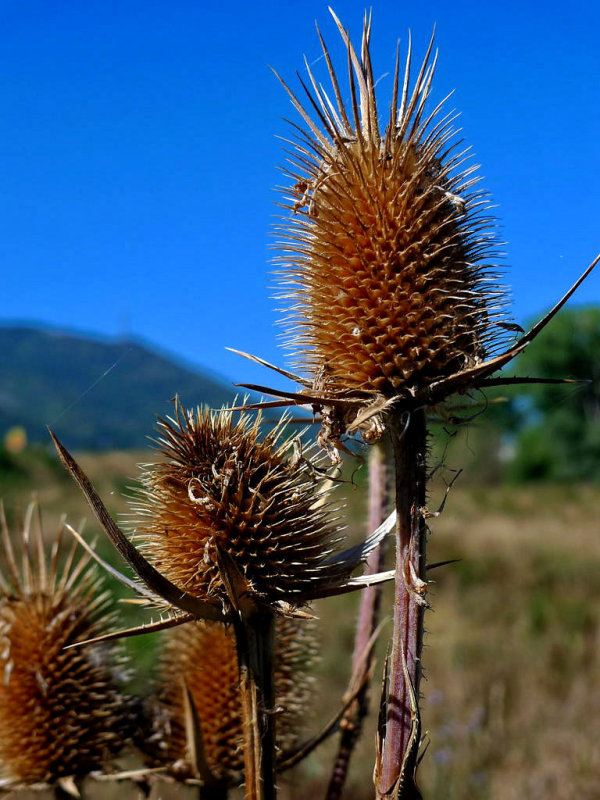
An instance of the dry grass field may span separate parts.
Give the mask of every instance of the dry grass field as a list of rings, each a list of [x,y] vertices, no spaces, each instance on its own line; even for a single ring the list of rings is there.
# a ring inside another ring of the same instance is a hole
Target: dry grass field
[[[600,488],[587,486],[473,487],[458,484],[452,491],[443,514],[432,522],[428,556],[432,562],[455,558],[461,561],[432,572],[431,605],[426,620],[428,632],[424,654],[423,710],[428,746],[420,771],[422,792],[427,800],[538,800],[593,800],[600,795]],[[35,490],[49,530],[64,511],[74,525],[87,516],[87,536],[100,535],[79,493],[52,460],[33,459],[25,453],[12,457],[21,470],[3,470],[0,476],[0,490],[12,520]],[[321,601],[316,610],[322,625],[322,659],[315,676],[315,705],[307,714],[307,732],[312,733],[335,711],[348,677],[348,657],[352,644],[356,597]],[[124,512],[123,491],[136,475],[135,463],[149,454],[113,453],[80,457],[111,511]],[[293,773],[282,777],[282,795],[289,800],[323,797],[335,743],[330,741]],[[375,723],[370,719],[352,765],[346,797],[356,800],[373,797],[371,775]],[[151,637],[144,637],[131,645],[137,668],[136,691],[148,684],[156,643]],[[353,534],[359,531],[365,516],[363,491],[347,492]],[[376,707],[388,624],[381,635],[371,706]],[[442,496],[432,496],[432,509]],[[388,596],[382,607],[390,613]],[[102,553],[110,552],[102,541]]]

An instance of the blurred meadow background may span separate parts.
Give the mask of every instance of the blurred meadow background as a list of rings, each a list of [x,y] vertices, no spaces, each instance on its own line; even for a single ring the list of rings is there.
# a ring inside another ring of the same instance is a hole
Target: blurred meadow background
[[[426,617],[424,724],[430,744],[421,768],[421,784],[427,798],[595,798],[599,796],[600,674],[600,493],[597,483],[498,485],[463,481],[452,489],[444,511],[431,525],[429,560],[461,559],[432,573],[431,610]],[[52,531],[63,513],[75,524],[84,517],[86,539],[98,539],[99,552],[110,560],[115,560],[79,492],[51,455],[29,449],[3,457],[1,486],[9,516],[14,523],[33,492],[43,508],[47,531]],[[326,600],[317,605],[323,654],[315,673],[315,703],[307,712],[307,735],[319,729],[336,711],[348,680],[357,597]],[[148,452],[117,451],[79,454],[82,463],[113,514],[127,510],[122,496],[134,483],[137,461],[148,460]],[[370,798],[374,734],[374,709],[377,704],[388,622],[382,631],[371,697],[372,712],[351,768],[348,797]],[[292,774],[282,777],[284,797],[299,798],[322,795],[330,774],[335,737]],[[126,641],[135,663],[132,689],[142,692],[148,687],[160,634]],[[343,487],[353,536],[364,532],[365,500],[361,476],[356,477],[356,488]],[[117,607],[119,625],[135,624],[139,619],[127,605]],[[431,500],[433,508],[443,497],[446,488],[441,483]],[[383,615],[391,612],[390,597],[386,592]],[[114,586],[115,597],[126,594],[118,584]]]
[[[168,413],[170,398],[217,407],[235,397],[234,381],[269,382],[262,369],[223,350],[228,344],[283,364],[274,333],[274,302],[269,296],[269,226],[283,155],[276,137],[288,135],[289,100],[267,66],[272,65],[291,83],[305,52],[311,65],[318,56],[315,18],[333,49],[337,39],[325,3],[102,3],[5,3],[0,10],[3,35],[0,228],[3,307],[0,320],[0,491],[10,523],[16,524],[32,496],[38,497],[49,533],[64,513],[73,525],[86,518],[85,532],[107,559],[113,557],[82,497],[47,444],[46,424],[56,429],[117,517],[127,511],[126,495],[135,493],[137,464],[155,458],[147,443],[157,415]],[[429,509],[437,509],[456,470],[462,470],[439,517],[430,521],[429,561],[459,560],[434,572],[424,657],[424,724],[430,742],[420,773],[424,796],[435,800],[600,799],[600,273],[590,277],[576,297],[511,369],[511,374],[581,379],[585,383],[457,399],[456,415],[467,418],[487,404],[486,413],[463,425],[432,421],[431,467],[438,467]],[[435,2],[415,7],[385,1],[373,7],[373,40],[383,91],[388,91],[397,38],[411,34],[419,58],[436,23],[440,54],[434,100],[453,90],[465,133],[499,208],[516,321],[524,326],[556,301],[600,249],[598,53],[596,39],[600,13],[592,4]],[[347,683],[357,597],[320,602],[322,658],[315,674],[315,703],[307,714],[307,733],[313,733],[336,711]],[[388,625],[381,634],[371,695],[372,713],[352,764],[347,797],[371,798],[374,725]],[[283,797],[296,800],[324,794],[335,747],[335,738],[282,781]],[[338,492],[348,510],[348,536],[365,534],[365,470],[347,460]],[[159,635],[127,642],[136,662],[131,688],[142,692],[151,678]],[[354,34],[360,29],[364,5],[344,0],[334,10]],[[124,626],[133,621],[131,606],[117,607]]]

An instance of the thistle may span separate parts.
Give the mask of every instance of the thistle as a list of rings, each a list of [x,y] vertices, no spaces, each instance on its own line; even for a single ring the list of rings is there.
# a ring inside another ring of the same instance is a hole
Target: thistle
[[[349,98],[346,102],[328,48],[317,28],[331,86],[329,94],[306,63],[307,83],[299,76],[304,101],[279,77],[304,125],[293,124],[295,138],[291,139],[282,207],[287,213],[277,227],[280,238],[279,275],[287,308],[288,346],[293,352],[298,375],[240,351],[235,351],[296,381],[302,387],[297,393],[251,384],[239,384],[280,399],[245,405],[246,409],[306,405],[322,416],[319,440],[337,461],[344,436],[360,433],[367,443],[382,438],[391,417],[441,405],[454,393],[503,383],[536,382],[532,379],[490,378],[524,349],[565,303],[598,262],[598,257],[550,312],[526,334],[507,315],[507,297],[498,267],[499,247],[488,195],[480,186],[476,166],[453,126],[458,114],[443,111],[447,98],[428,110],[436,59],[432,39],[415,81],[411,81],[411,50],[410,41],[402,80],[397,52],[387,123],[382,133],[370,50],[371,18],[365,17],[360,55],[332,10],[346,48]]]
[[[371,20],[365,17],[360,54],[332,11],[346,49],[349,101],[345,97],[328,49],[318,32],[331,89],[326,90],[306,63],[308,81],[301,79],[302,99],[281,80],[303,124],[295,126],[286,172],[290,183],[284,191],[284,217],[278,228],[281,250],[279,265],[290,326],[289,343],[294,351],[298,375],[248,356],[301,384],[298,393],[242,383],[277,399],[246,407],[308,406],[322,418],[318,441],[338,463],[345,437],[359,433],[369,443],[390,435],[396,474],[396,579],[392,647],[384,694],[375,775],[377,797],[419,798],[415,772],[419,759],[421,724],[418,704],[424,612],[427,605],[426,523],[427,445],[426,410],[441,408],[452,394],[504,383],[531,382],[527,379],[490,377],[524,349],[556,313],[598,262],[598,257],[554,308],[526,334],[506,316],[506,298],[495,262],[499,251],[486,193],[481,190],[467,150],[461,150],[453,128],[455,114],[443,112],[444,101],[427,110],[436,59],[431,42],[411,89],[411,46],[402,78],[397,54],[386,128],[381,132],[376,83],[370,52]]]
[[[159,420],[157,446],[163,460],[141,468],[141,491],[132,503],[132,537],[126,536],[111,518],[99,496],[75,460],[51,432],[59,456],[84,493],[105,532],[142,582],[134,583],[95,556],[114,576],[171,615],[167,619],[140,628],[144,633],[197,619],[231,622],[241,613],[239,603],[290,616],[306,616],[301,607],[318,598],[348,592],[389,579],[389,573],[352,579],[351,574],[394,526],[394,513],[360,544],[340,552],[341,532],[337,512],[327,498],[331,483],[324,479],[303,448],[300,436],[285,438],[285,419],[262,438],[260,414],[253,420],[245,413],[235,422],[228,407],[218,412],[186,410],[177,402],[175,417]],[[74,529],[69,529],[85,547],[85,543]]]
[[[35,505],[31,505],[18,536],[21,556],[15,554],[4,512],[0,510],[2,541],[0,584],[0,769],[2,786],[44,783],[58,783],[73,790],[73,779],[104,768],[122,748],[131,724],[131,703],[119,692],[117,680],[123,664],[111,648],[90,646],[74,649],[64,649],[80,640],[106,631],[112,620],[107,608],[109,595],[102,588],[88,555],[77,555],[75,541],[67,548],[59,535],[49,556],[45,552],[41,521]]]
[[[275,615],[310,617],[301,607],[318,597],[350,591],[391,578],[390,573],[354,578],[350,575],[393,527],[393,515],[361,544],[338,552],[339,528],[325,494],[320,492],[315,470],[302,452],[301,439],[284,440],[284,422],[261,439],[260,416],[254,421],[245,413],[235,422],[228,408],[216,413],[187,411],[177,404],[174,418],[160,421],[158,445],[164,460],[143,470],[141,498],[134,504],[134,535],[140,542],[141,551],[114,523],[92,485],[65,448],[53,437],[61,459],[84,492],[101,525],[143,583],[136,585],[118,573],[118,577],[168,613],[165,619],[113,635],[134,634],[179,625],[198,618],[232,623],[235,633],[244,726],[245,780],[249,799],[275,797],[275,728],[273,672],[273,643]]]
[[[351,74],[351,109],[344,105],[336,76],[324,46],[337,109],[308,69],[313,92],[304,86],[322,128],[316,127],[296,96],[288,89],[310,132],[299,135],[288,173],[292,183],[286,208],[293,213],[281,224],[283,281],[293,287],[287,298],[292,304],[290,344],[297,353],[297,362],[317,393],[326,398],[354,398],[368,404],[392,399],[406,407],[417,407],[433,384],[479,365],[502,345],[507,336],[503,293],[497,282],[497,269],[486,262],[497,254],[492,221],[486,216],[487,200],[464,150],[458,152],[452,128],[453,114],[442,116],[441,105],[427,116],[425,110],[435,65],[429,50],[419,72],[413,93],[409,96],[410,54],[400,98],[397,63],[386,133],[380,133],[374,77],[370,59],[370,23],[366,23],[360,60],[340,25],[354,70]],[[373,423],[363,431],[371,438],[378,433]]]
[[[158,685],[154,713],[153,755],[156,762],[169,765],[171,772],[179,778],[200,778],[206,786],[227,788],[238,785],[243,779],[244,762],[243,749],[243,723],[235,637],[232,629],[220,623],[200,622],[181,627],[167,634],[164,650],[160,660]],[[278,750],[282,758],[297,746],[299,726],[310,691],[307,671],[315,656],[313,629],[303,621],[280,617],[276,621],[274,657],[274,692],[278,715],[277,738]]]
[[[141,472],[142,493],[134,508],[135,536],[141,550],[160,573],[189,593],[228,607],[231,601],[219,567],[219,554],[226,554],[245,583],[247,592],[257,603],[284,611],[297,607],[347,581],[355,563],[330,558],[340,538],[333,508],[319,488],[322,483],[307,458],[302,456],[299,438],[291,442],[284,435],[285,421],[261,438],[261,418],[244,415],[236,422],[227,410],[217,413],[205,411],[187,412],[179,407],[175,419],[159,421],[158,447],[163,459]]]

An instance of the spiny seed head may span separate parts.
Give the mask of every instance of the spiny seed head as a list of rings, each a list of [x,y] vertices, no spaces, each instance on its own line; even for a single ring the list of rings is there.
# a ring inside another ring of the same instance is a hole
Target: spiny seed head
[[[410,51],[407,59],[403,87],[399,87],[398,58],[386,131],[381,133],[370,49],[370,20],[366,19],[360,57],[336,17],[348,54],[349,103],[342,99],[342,90],[325,44],[321,41],[333,93],[331,99],[307,66],[310,86],[302,84],[307,100],[306,106],[285,86],[306,127],[298,127],[287,173],[291,181],[284,204],[291,213],[280,226],[282,280],[290,306],[290,342],[297,355],[297,362],[323,397],[406,398],[409,402],[434,382],[479,364],[506,340],[503,293],[495,283],[498,271],[489,262],[497,250],[492,221],[486,216],[487,200],[464,150],[459,153],[451,114],[444,115],[440,106],[426,112],[435,63],[428,52],[410,94]]]
[[[261,416],[253,420],[245,413],[236,421],[230,412],[186,411],[178,406],[176,417],[159,421],[161,462],[146,467],[141,477],[142,493],[134,505],[135,537],[148,560],[174,584],[192,595],[228,605],[228,594],[222,580],[218,560],[218,552],[226,553],[246,582],[248,592],[258,603],[275,604],[281,602],[301,604],[323,587],[348,576],[349,570],[342,562],[326,563],[336,536],[331,510],[318,493],[318,483],[308,462],[301,456],[297,439],[295,454],[289,455],[293,443],[284,438],[282,423],[261,438]]]
[[[214,779],[232,785],[240,784],[244,767],[242,719],[238,663],[233,629],[220,623],[198,622],[187,624],[168,632],[159,668],[159,683],[154,711],[154,736],[150,738],[153,761],[169,765],[179,777],[195,777],[188,759],[188,735],[185,722],[184,685],[189,692],[200,722],[203,748],[208,767]],[[274,671],[274,686],[276,706],[281,709],[277,717],[277,741],[280,752],[284,755],[297,745],[301,719],[305,713],[310,695],[309,669],[315,659],[314,630],[308,621],[278,617],[276,623]]]
[[[68,776],[81,776],[101,768],[122,749],[131,718],[130,705],[116,687],[117,675],[123,664],[111,648],[90,646],[64,650],[67,646],[105,632],[111,619],[107,613],[108,594],[100,592],[101,586],[87,555],[77,557],[75,545],[66,547],[59,536],[49,557],[45,554],[41,522],[32,505],[28,511],[23,528],[18,534],[21,566],[17,562],[5,517],[1,515],[3,542],[0,551],[0,774],[3,785],[54,782]]]

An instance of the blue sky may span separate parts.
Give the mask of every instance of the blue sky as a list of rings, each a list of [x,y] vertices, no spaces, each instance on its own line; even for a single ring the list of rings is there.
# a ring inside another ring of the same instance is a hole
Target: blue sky
[[[314,24],[317,19],[341,70],[346,62],[325,2],[228,2],[65,0],[59,2],[2,0],[0,7],[0,98],[0,230],[1,322],[33,321],[110,336],[135,335],[185,360],[238,380],[272,381],[265,371],[223,350],[230,345],[283,364],[286,355],[278,343],[269,248],[283,153],[277,137],[289,133],[284,117],[296,118],[269,65],[292,83],[305,55],[312,64],[320,55]],[[488,2],[481,0],[394,2],[373,3],[373,59],[382,99],[390,91],[396,41],[412,33],[416,60],[423,54],[435,22],[440,55],[433,94],[435,100],[456,89],[450,104],[462,112],[460,123],[496,203],[506,245],[507,278],[514,300],[514,315],[519,322],[552,304],[600,250],[600,48],[597,41],[600,7],[591,2]],[[342,0],[333,7],[356,39],[360,33],[364,4]],[[600,302],[600,271],[578,292],[577,302]]]

